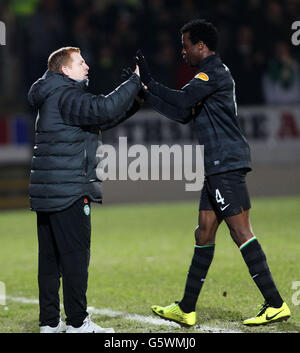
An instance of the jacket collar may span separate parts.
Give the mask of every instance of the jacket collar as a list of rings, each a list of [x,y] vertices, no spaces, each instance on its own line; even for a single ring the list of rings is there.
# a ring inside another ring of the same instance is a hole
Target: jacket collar
[[[199,63],[198,68],[201,69],[202,69],[208,66],[209,65],[213,65],[217,64],[222,61],[221,60],[218,54],[213,54],[208,56]]]
[[[56,77],[60,79],[59,80],[66,82],[64,83],[68,83],[71,85],[77,86],[84,89],[85,88],[88,86],[89,81],[88,79],[80,80],[76,80],[72,79],[65,75],[61,73],[60,72],[47,70],[43,76],[42,78]]]

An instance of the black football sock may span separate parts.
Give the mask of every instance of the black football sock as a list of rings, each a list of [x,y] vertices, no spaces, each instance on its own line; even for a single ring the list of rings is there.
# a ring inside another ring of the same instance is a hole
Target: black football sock
[[[270,271],[267,262],[266,257],[259,243],[255,236],[240,246],[240,250],[245,261],[248,267],[250,274],[260,291],[267,303],[271,306],[277,308],[282,305],[283,301],[278,291],[274,282]]]
[[[201,289],[206,277],[209,268],[213,258],[215,245],[198,246],[196,245],[194,250],[194,254],[191,263],[187,277],[184,295],[182,300],[180,301],[179,305],[183,312],[187,313],[195,311],[196,305]]]

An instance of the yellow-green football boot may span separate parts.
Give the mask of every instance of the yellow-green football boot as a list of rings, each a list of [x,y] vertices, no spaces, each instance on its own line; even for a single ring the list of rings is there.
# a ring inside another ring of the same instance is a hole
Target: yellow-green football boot
[[[177,302],[174,303],[168,306],[162,307],[163,306],[153,305],[151,308],[154,313],[159,316],[165,319],[177,322],[178,323],[183,325],[192,326],[196,323],[196,312],[194,312],[186,313],[182,311]]]
[[[257,316],[244,320],[243,323],[244,325],[253,326],[264,325],[275,322],[283,321],[288,319],[291,315],[290,309],[289,308],[285,302],[283,302],[282,306],[279,308],[275,308],[266,303],[263,305],[260,311],[257,315]]]

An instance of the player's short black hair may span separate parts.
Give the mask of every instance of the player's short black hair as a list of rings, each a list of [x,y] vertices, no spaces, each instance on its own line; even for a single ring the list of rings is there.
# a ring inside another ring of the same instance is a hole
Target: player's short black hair
[[[196,19],[187,23],[181,28],[181,32],[182,34],[188,32],[190,33],[190,39],[193,45],[194,44],[195,44],[199,42],[199,41],[203,41],[210,50],[215,51],[217,47],[218,37],[218,33],[216,27],[211,23],[203,19]]]

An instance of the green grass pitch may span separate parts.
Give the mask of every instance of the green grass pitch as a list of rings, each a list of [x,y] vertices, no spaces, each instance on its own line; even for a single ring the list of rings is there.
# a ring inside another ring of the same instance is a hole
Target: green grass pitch
[[[111,309],[106,312],[121,312],[114,315],[107,314],[103,311],[93,316],[93,320],[103,326],[115,328],[116,332],[176,332],[300,332],[300,286],[295,282],[300,282],[300,197],[252,199],[251,221],[254,233],[259,240],[266,254],[272,274],[280,292],[292,311],[292,317],[286,322],[251,329],[242,325],[242,320],[256,314],[264,300],[251,278],[238,248],[234,244],[225,225],[221,225],[217,235],[215,256],[199,299],[197,307],[197,325],[190,329],[149,322],[143,319],[153,317],[150,306],[154,304],[167,305],[182,297],[187,273],[194,247],[194,230],[197,224],[197,212],[198,202],[187,202],[131,205],[117,205],[92,207],[92,227],[91,260],[89,272],[88,305],[98,309]],[[35,213],[28,211],[11,211],[0,213],[0,281],[5,284],[6,294],[6,302],[0,306],[0,332],[39,332],[38,321],[38,305],[33,302],[25,303],[12,298],[38,299],[37,278],[37,251],[36,218]],[[135,314],[139,315],[140,320],[133,319]]]

